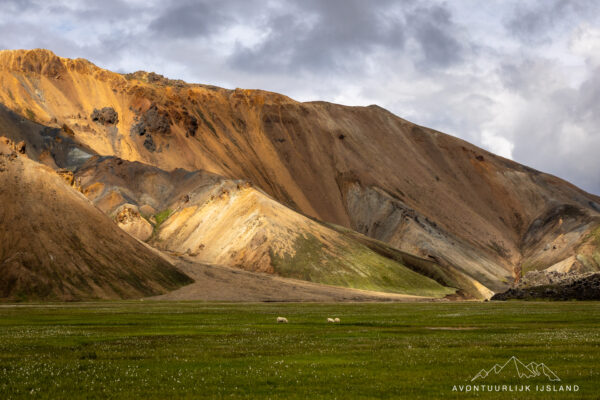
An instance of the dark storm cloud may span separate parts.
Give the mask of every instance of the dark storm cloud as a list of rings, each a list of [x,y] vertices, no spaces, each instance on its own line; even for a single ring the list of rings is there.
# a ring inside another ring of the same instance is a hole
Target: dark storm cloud
[[[332,0],[327,2],[311,1],[288,1],[283,9],[275,10],[273,14],[266,17],[260,28],[269,34],[258,46],[250,47],[239,46],[231,59],[233,65],[239,68],[259,70],[266,68],[275,68],[282,71],[301,71],[312,70],[316,71],[345,69],[362,61],[365,56],[380,46],[390,50],[401,50],[404,45],[403,21],[397,16],[386,13],[392,2],[386,1],[374,2],[372,7],[365,7],[361,0]]]
[[[538,96],[541,91],[545,91],[548,88],[552,78],[549,74],[549,70],[548,66],[551,64],[549,60],[534,58],[536,59],[528,58],[517,63],[513,62],[505,62],[500,65],[497,72],[499,77],[505,88],[506,88],[520,96],[527,98],[534,96]]]
[[[421,47],[424,53],[424,58],[420,64],[428,67],[444,67],[457,63],[462,59],[464,47],[459,41],[456,35],[456,28],[452,20],[451,13],[445,8],[439,5],[428,8],[418,8],[412,13],[408,19],[408,25]]]
[[[449,10],[440,5],[428,7],[418,6],[419,2],[413,1],[396,2],[390,1],[374,1],[366,8],[363,0],[332,0],[328,1],[289,1],[285,10],[269,16],[261,27],[270,34],[259,46],[246,47],[238,46],[230,61],[235,67],[257,71],[274,69],[285,72],[327,71],[332,72],[351,72],[363,68],[363,64],[374,52],[381,51],[403,57],[407,39],[413,39],[422,51],[418,65],[430,68],[443,67],[457,62],[462,58],[463,47],[455,37],[456,31]]]
[[[24,1],[16,0],[0,0],[0,7],[2,7],[3,11],[8,12],[21,11],[31,7],[35,5],[35,1],[29,0],[22,0]]]
[[[576,97],[576,101],[573,105],[569,104],[564,104],[563,106],[581,121],[590,124],[588,125],[596,130],[600,130],[600,112],[598,112],[600,103],[600,67],[597,67],[592,73],[590,78],[582,83]]]
[[[505,86],[524,100],[524,110],[516,116],[516,120],[512,127],[516,135],[513,155],[515,160],[558,175],[595,193],[600,193],[600,175],[594,172],[598,170],[600,163],[597,154],[600,144],[600,115],[597,111],[600,100],[600,68],[590,71],[589,77],[575,87],[568,86],[559,80],[559,71],[552,67],[550,60],[530,58],[514,64],[504,64],[499,71]]]
[[[0,0],[0,6],[5,12],[10,11],[28,11],[36,13],[43,13],[49,16],[53,14],[64,14],[64,17],[84,17],[88,16],[97,18],[110,17],[114,19],[122,19],[135,13],[139,8],[132,5],[125,0],[110,0],[96,1],[92,0],[72,1],[25,0]]]
[[[25,12],[47,16],[33,37],[45,44],[43,31],[64,32],[64,38],[68,43],[68,34],[73,26],[83,26],[82,21],[89,21],[90,25],[99,28],[105,25],[92,39],[100,44],[97,52],[93,48],[97,43],[81,44],[82,56],[96,55],[101,60],[107,59],[107,52],[117,57],[123,49],[135,47],[142,51],[150,47],[169,47],[169,39],[194,40],[222,34],[236,26],[248,26],[257,34],[265,35],[255,43],[239,42],[232,48],[227,62],[231,68],[258,73],[293,73],[297,72],[322,73],[358,72],[363,69],[370,56],[379,51],[403,57],[413,56],[421,68],[429,69],[451,65],[461,60],[464,48],[457,35],[450,11],[443,5],[428,5],[418,0],[375,0],[366,6],[363,0],[287,0],[275,2],[252,0],[224,0],[217,2],[206,0],[189,0],[174,2],[146,2],[132,3],[124,0],[84,1],[79,2],[30,0],[24,1],[4,0],[3,6],[15,13]],[[406,40],[412,40],[420,51],[417,55],[404,54]]]
[[[209,2],[199,1],[189,2],[178,3],[171,8],[164,9],[164,13],[150,23],[149,30],[165,37],[178,38],[192,38],[216,32],[220,28],[232,23],[233,19],[221,9],[216,7]]]
[[[595,0],[546,0],[530,3],[520,3],[515,9],[511,16],[506,20],[505,25],[508,31],[513,35],[526,43],[534,44],[538,44],[551,41],[554,28],[555,29],[566,23],[574,18],[583,19],[590,17],[594,17],[600,10],[600,4]]]
[[[94,21],[92,22],[102,21],[109,24],[117,25],[121,23],[128,24],[133,23],[146,13],[152,12],[152,8],[141,7],[133,5],[124,0],[113,0],[68,2],[57,5],[47,4],[50,11],[59,15],[62,14],[68,17],[73,23],[80,24],[80,21]]]

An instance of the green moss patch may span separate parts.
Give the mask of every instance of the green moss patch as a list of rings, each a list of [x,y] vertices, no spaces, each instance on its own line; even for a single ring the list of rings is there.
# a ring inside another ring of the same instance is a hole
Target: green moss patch
[[[271,263],[276,273],[282,276],[314,282],[358,289],[371,290],[413,295],[439,297],[454,293],[454,289],[445,287],[432,279],[415,272],[393,259],[387,258],[356,242],[350,241],[342,241],[336,244],[325,244],[313,235],[309,234],[305,236],[298,236],[294,244],[295,254],[280,255],[275,252],[271,251]]]
[[[154,215],[155,220],[156,222],[154,226],[153,235],[154,236],[156,235],[159,230],[161,225],[165,221],[170,217],[173,212],[174,211],[170,209],[166,209]]]

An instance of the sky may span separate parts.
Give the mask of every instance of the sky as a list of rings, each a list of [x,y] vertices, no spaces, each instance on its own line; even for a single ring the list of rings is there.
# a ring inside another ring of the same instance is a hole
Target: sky
[[[501,0],[455,0],[451,1],[397,0],[178,0],[106,0],[100,1],[0,0],[0,49],[46,48],[65,58],[85,58],[102,67],[119,72],[153,71],[174,79],[233,88],[256,88],[282,93],[300,101],[321,100],[350,105],[377,104],[410,121],[465,139],[490,151],[570,181],[588,191],[600,195],[600,2],[593,0]]]

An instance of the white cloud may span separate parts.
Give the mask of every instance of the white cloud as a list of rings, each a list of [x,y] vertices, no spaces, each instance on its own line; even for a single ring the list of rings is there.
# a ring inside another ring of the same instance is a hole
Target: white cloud
[[[573,54],[584,58],[588,62],[594,65],[600,64],[600,28],[596,28],[586,24],[585,25],[578,27],[574,32],[569,43],[569,49]]]
[[[499,155],[508,159],[512,159],[512,154],[514,147],[513,143],[507,139],[501,136],[496,135],[490,132],[484,131],[481,136],[482,143],[484,148],[491,152]]]

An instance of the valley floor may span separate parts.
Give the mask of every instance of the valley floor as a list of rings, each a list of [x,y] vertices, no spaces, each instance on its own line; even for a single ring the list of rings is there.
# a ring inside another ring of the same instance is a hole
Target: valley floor
[[[155,399],[176,398],[276,398],[399,398],[422,399],[447,398],[491,398],[588,399],[597,398],[600,387],[600,303],[585,302],[391,303],[228,303],[134,301],[60,304],[0,304],[0,393],[2,398],[99,398]],[[508,361],[513,355],[526,364],[532,362],[543,363],[560,378],[560,382],[550,382],[544,375],[528,379],[506,375],[491,376],[476,382],[470,381],[478,372]],[[460,393],[452,389],[474,384],[530,385],[531,392]],[[535,392],[536,385],[556,389],[578,386],[578,392]],[[327,324],[326,317],[340,317],[341,324]],[[277,316],[288,317],[289,324],[276,324]]]
[[[239,269],[216,265],[206,265],[181,259],[169,258],[176,263],[179,269],[192,278],[195,282],[163,295],[151,298],[155,300],[190,300],[240,302],[308,302],[387,301],[400,301],[404,302],[425,301],[439,301],[444,299],[354,289],[314,283],[306,281],[280,277],[272,274],[251,272]]]

